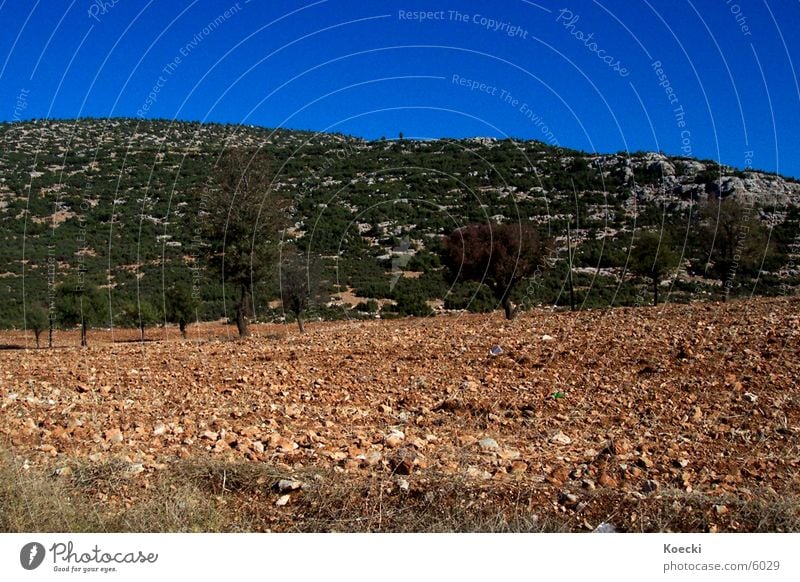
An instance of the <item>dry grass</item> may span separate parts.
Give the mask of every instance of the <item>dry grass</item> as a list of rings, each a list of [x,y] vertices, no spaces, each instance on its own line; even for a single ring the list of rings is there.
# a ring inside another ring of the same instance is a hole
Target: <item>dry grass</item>
[[[378,474],[357,479],[342,473],[323,474],[312,470],[292,474],[262,463],[199,460],[175,462],[148,482],[125,477],[123,461],[71,464],[69,475],[57,475],[52,470],[24,469],[20,460],[0,452],[0,532],[244,532],[267,531],[300,532],[548,532],[584,531],[605,520],[616,524],[620,531],[638,532],[701,531],[800,532],[800,498],[795,494],[781,495],[772,491],[761,491],[746,499],[717,497],[668,489],[642,499],[632,499],[615,490],[599,490],[590,498],[585,511],[579,515],[560,510],[520,484],[473,481],[449,475],[422,472],[404,483],[396,477]],[[287,477],[304,482],[302,490],[294,491],[286,507],[276,507],[278,481]]]

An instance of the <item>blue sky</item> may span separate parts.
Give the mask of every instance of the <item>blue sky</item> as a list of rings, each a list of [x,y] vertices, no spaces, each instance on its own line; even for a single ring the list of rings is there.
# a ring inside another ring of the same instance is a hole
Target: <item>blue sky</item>
[[[370,138],[404,136],[410,138],[484,136],[529,138],[578,149],[601,152],[656,150],[800,176],[800,89],[798,85],[800,2],[785,0],[616,0],[559,2],[515,0],[477,2],[330,0],[289,1],[93,0],[0,0],[0,120],[89,117],[137,117],[238,123],[340,132]]]

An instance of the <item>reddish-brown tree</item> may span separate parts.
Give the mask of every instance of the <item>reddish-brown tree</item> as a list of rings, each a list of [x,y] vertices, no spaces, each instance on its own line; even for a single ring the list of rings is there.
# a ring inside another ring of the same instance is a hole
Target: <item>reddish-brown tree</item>
[[[512,302],[512,294],[517,284],[523,279],[546,267],[546,261],[552,242],[542,237],[534,225],[481,223],[470,225],[456,230],[445,238],[443,259],[455,279],[478,281],[487,285],[503,308],[507,319],[512,319],[516,314],[519,307]]]

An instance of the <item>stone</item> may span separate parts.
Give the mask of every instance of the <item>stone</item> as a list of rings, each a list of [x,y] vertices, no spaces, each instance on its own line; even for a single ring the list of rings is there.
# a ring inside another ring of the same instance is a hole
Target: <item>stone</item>
[[[160,436],[166,433],[167,429],[166,425],[162,423],[158,423],[154,428],[152,433],[156,436]]]
[[[644,493],[652,493],[658,491],[660,488],[660,484],[657,480],[653,479],[648,479],[641,488]]]
[[[597,480],[598,484],[604,487],[613,488],[617,487],[618,484],[616,479],[612,475],[605,471],[602,471],[599,476]]]
[[[394,474],[401,475],[410,475],[413,470],[413,460],[406,457],[393,457],[390,461],[389,465],[391,470]]]
[[[497,442],[492,438],[486,437],[481,439],[478,444],[483,451],[496,451],[500,448]]]
[[[475,479],[487,480],[492,478],[492,476],[489,472],[474,466],[468,466],[466,472],[466,476],[470,478]]]
[[[364,461],[366,465],[372,467],[378,465],[382,460],[383,456],[381,452],[377,451],[368,451],[364,456]]]
[[[756,403],[758,399],[757,395],[754,394],[750,392],[746,392],[745,394],[744,392],[744,399],[751,403]]]
[[[73,472],[70,466],[66,466],[55,469],[54,474],[55,476],[63,478],[68,478],[72,476]]]
[[[123,434],[119,428],[112,429],[106,430],[105,435],[106,440],[114,444],[118,444],[122,443],[124,439]]]
[[[565,434],[561,431],[559,431],[549,438],[551,443],[563,445],[567,445],[571,443],[571,438]]]
[[[401,431],[397,430],[393,430],[384,437],[384,443],[387,447],[392,448],[397,448],[402,445],[405,438],[405,434]]]
[[[606,522],[602,522],[594,529],[592,533],[617,533],[616,527],[611,523]]]
[[[611,452],[615,455],[623,455],[628,453],[632,451],[633,447],[630,441],[624,438],[617,438],[612,440],[609,448]]]
[[[297,490],[303,488],[303,482],[295,480],[286,479],[282,479],[277,483],[276,487],[280,493],[285,493]]]
[[[123,476],[126,478],[131,478],[143,472],[144,472],[144,467],[143,463],[132,463],[123,469]]]
[[[286,494],[281,496],[276,500],[275,505],[280,507],[285,506],[289,503],[290,499],[290,495]]]

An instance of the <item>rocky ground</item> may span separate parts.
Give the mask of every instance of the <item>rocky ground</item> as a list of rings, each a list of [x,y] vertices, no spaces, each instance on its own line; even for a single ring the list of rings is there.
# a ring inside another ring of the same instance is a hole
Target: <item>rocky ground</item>
[[[457,482],[464,492],[448,489],[463,510],[527,514],[533,521],[557,520],[559,529],[582,531],[610,522],[620,531],[685,530],[736,531],[757,529],[746,515],[756,503],[775,518],[762,528],[781,529],[787,513],[796,516],[800,476],[800,302],[793,298],[576,312],[534,311],[507,323],[498,313],[368,322],[311,323],[304,336],[290,326],[257,326],[248,340],[229,339],[230,329],[206,327],[191,330],[195,340],[182,341],[174,331],[150,330],[151,342],[112,342],[110,332],[90,332],[90,348],[12,349],[26,339],[8,331],[0,341],[10,349],[0,350],[0,441],[20,472],[45,470],[56,480],[74,479],[93,467],[113,468],[121,477],[89,491],[93,501],[112,507],[129,507],[147,497],[156,482],[180,463],[227,463],[240,468],[270,467],[274,479],[239,487],[238,503],[257,503],[269,510],[254,528],[288,530],[330,489],[348,487],[368,501],[378,494],[397,513],[406,504],[417,512],[440,511],[442,487]],[[60,333],[56,344],[76,343],[78,336]],[[368,529],[393,529],[372,520]],[[317,524],[312,529],[337,529]]]

